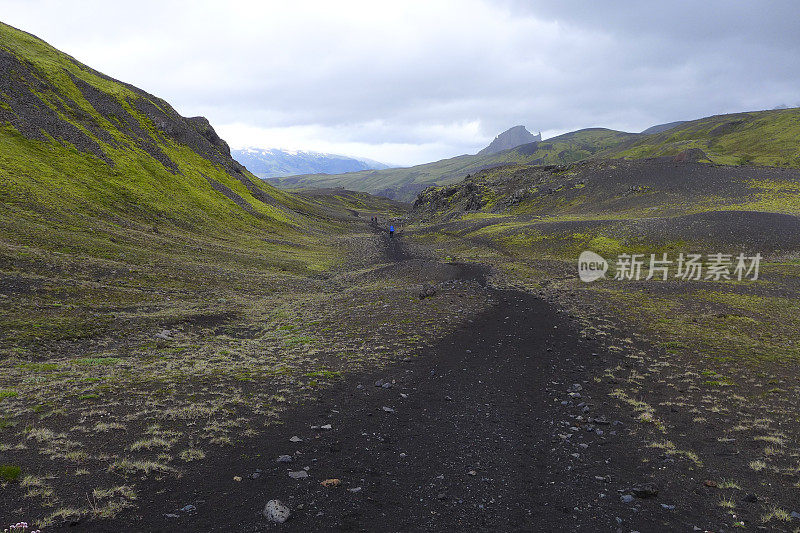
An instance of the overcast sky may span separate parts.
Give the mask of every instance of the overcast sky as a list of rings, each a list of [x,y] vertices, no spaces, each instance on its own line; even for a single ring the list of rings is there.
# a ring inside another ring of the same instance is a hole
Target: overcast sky
[[[581,128],[599,126],[636,132],[655,124],[722,113],[800,105],[800,23],[798,4],[792,1],[618,1],[409,0],[385,2],[377,0],[154,2],[0,0],[0,20],[38,36],[92,67],[168,100],[183,116],[205,115],[232,147],[278,147],[340,153],[400,164],[420,163],[479,150],[498,133],[518,123],[547,137]]]

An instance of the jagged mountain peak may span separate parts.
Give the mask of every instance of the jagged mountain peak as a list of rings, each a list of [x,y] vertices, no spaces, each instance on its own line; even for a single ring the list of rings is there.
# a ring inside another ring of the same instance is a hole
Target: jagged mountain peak
[[[486,155],[496,153],[514,148],[521,145],[541,141],[541,133],[534,135],[528,131],[524,125],[517,125],[501,133],[485,148],[478,152],[479,155]]]

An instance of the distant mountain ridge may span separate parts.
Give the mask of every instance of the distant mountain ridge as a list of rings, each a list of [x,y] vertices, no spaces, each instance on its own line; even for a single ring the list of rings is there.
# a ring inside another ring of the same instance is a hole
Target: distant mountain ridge
[[[488,155],[497,153],[514,148],[518,146],[535,142],[539,142],[542,140],[541,133],[534,135],[527,130],[522,124],[511,128],[498,135],[487,147],[479,151],[477,155]]]
[[[391,168],[390,166],[373,160],[319,152],[280,149],[276,148],[263,149],[251,147],[232,151],[233,158],[243,165],[254,174],[263,179],[296,175],[311,174],[339,174],[367,170]]]
[[[316,175],[292,176],[271,180],[272,184],[288,189],[327,187],[343,187],[408,202],[428,186],[452,184],[482,170],[509,164],[532,165],[566,164],[587,159],[634,159],[669,156],[685,160],[732,165],[742,164],[799,168],[800,152],[797,141],[800,130],[800,108],[779,109],[712,116],[685,122],[681,121],[653,126],[641,133],[629,133],[601,128],[588,128],[491,154],[464,155],[411,167],[364,171],[333,176]]]
[[[540,142],[530,142],[508,150],[487,154],[463,155],[406,168],[394,168],[364,171],[333,176],[317,175],[293,176],[271,179],[269,183],[285,189],[318,188],[334,188],[339,187],[366,192],[400,201],[410,202],[426,187],[457,182],[466,176],[484,169],[510,164],[563,164],[585,159],[599,152],[627,141],[637,135],[601,128],[591,128],[565,134]]]

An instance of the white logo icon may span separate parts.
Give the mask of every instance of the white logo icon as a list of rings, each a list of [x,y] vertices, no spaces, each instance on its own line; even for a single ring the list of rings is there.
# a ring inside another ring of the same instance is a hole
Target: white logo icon
[[[591,282],[599,279],[605,276],[609,266],[606,260],[601,256],[591,251],[585,251],[580,254],[578,261],[578,271],[581,281],[586,282]]]

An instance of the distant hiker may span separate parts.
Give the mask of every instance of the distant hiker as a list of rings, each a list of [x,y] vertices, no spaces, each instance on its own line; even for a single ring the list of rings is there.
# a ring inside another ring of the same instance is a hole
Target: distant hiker
[[[392,225],[390,225],[389,230],[390,237],[393,237],[394,231],[394,226]]]

